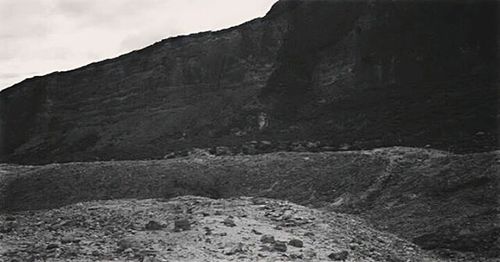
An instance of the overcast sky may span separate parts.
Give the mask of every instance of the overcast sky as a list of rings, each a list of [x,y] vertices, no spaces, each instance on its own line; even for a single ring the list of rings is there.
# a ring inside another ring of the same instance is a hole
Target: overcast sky
[[[92,62],[114,57],[124,53],[150,45],[157,41],[173,36],[211,30],[223,29],[264,15],[277,0],[0,0],[0,90],[10,86],[29,77],[76,68]]]

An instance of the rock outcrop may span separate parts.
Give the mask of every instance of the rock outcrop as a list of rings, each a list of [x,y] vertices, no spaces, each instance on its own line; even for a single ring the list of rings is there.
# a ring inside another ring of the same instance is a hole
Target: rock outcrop
[[[213,146],[229,146],[255,140],[279,141],[311,140],[337,147],[347,143],[354,148],[370,148],[395,145],[426,146],[460,152],[487,151],[498,147],[498,54],[497,1],[381,1],[282,1],[277,2],[266,16],[229,29],[167,39],[140,50],[112,59],[88,65],[75,70],[28,79],[0,92],[0,154],[3,161],[25,163],[43,163],[59,161],[76,161],[161,158],[172,151]]]

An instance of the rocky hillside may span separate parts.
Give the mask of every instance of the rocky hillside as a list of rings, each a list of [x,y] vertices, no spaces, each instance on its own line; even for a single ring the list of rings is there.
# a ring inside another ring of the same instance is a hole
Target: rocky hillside
[[[475,152],[495,149],[498,145],[498,80],[497,1],[327,1],[281,0],[263,17],[229,29],[167,39],[141,50],[74,70],[28,79],[0,92],[0,157],[5,162],[30,163],[46,163],[50,162],[161,158],[170,152],[198,147],[238,145],[253,140],[264,140],[283,145],[298,140],[318,141],[336,149],[347,143],[351,148],[362,149],[393,145],[426,146],[458,152]]]
[[[500,257],[499,195],[500,157],[499,152],[458,155],[438,151],[406,148],[388,148],[367,151],[308,153],[277,153],[252,156],[227,156],[195,155],[190,157],[156,161],[126,161],[56,164],[32,167],[2,167],[3,186],[0,191],[0,210],[20,211],[34,209],[55,208],[84,201],[125,198],[167,198],[186,195],[195,195],[216,198],[226,198],[243,196],[281,199],[330,211],[354,214],[363,218],[380,230],[392,232],[427,249],[448,249],[478,254],[487,257]]]
[[[389,234],[372,229],[363,221],[352,216],[318,211],[286,202],[259,198],[245,198],[222,200],[214,200],[197,197],[182,197],[169,200],[128,200],[91,202],[68,206],[58,209],[29,213],[25,212],[14,215],[0,215],[0,221],[4,221],[3,234],[0,243],[0,259],[23,261],[130,261],[151,262],[174,261],[427,261],[451,261],[436,257],[412,244]]]

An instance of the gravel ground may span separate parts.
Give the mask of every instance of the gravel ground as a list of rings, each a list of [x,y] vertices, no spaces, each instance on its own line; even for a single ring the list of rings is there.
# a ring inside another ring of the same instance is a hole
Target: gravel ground
[[[225,261],[432,261],[442,261],[412,244],[393,235],[372,229],[362,220],[350,215],[319,211],[284,201],[246,197],[224,200],[216,200],[199,197],[185,196],[168,200],[117,200],[80,203],[57,209],[15,213],[0,215],[2,234],[0,240],[0,261]]]

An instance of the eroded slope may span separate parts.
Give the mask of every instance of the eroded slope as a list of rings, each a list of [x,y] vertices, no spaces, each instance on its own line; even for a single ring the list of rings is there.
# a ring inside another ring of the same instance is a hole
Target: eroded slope
[[[251,156],[216,157],[212,156],[197,156],[159,161],[127,161],[57,164],[42,166],[10,178],[4,188],[2,201],[4,210],[18,210],[52,208],[77,202],[103,199],[175,197],[181,195],[197,195],[218,198],[241,196],[257,196],[288,200],[297,203],[360,215],[378,227],[414,241],[427,248],[448,248],[488,255],[497,256],[500,249],[498,243],[499,217],[499,156],[498,152],[462,155],[456,155],[440,151],[406,148],[389,148],[367,151],[309,153],[279,153]]]

